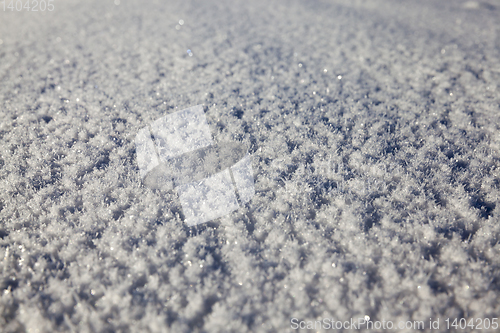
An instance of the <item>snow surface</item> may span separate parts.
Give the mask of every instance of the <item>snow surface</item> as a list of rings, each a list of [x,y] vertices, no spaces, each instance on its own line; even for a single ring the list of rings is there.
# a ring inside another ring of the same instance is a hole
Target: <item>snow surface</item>
[[[490,318],[500,316],[500,128],[500,2],[491,0],[356,1],[114,1],[54,1],[54,12],[0,12],[0,327],[2,332],[193,332],[291,332],[291,320],[345,319],[369,316],[373,320],[425,320],[440,317]],[[151,188],[142,182],[137,164],[134,140],[139,130],[165,115],[202,103],[215,141],[239,141],[247,146],[253,162],[255,195],[244,207],[215,221],[189,228],[183,220],[180,202],[174,192]]]

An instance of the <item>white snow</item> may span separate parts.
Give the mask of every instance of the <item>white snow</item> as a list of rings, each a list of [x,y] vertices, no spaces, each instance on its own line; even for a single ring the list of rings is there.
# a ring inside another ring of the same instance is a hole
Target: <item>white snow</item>
[[[492,318],[500,314],[500,224],[499,213],[500,189],[500,26],[498,1],[391,1],[220,1],[84,1],[55,1],[54,12],[0,11],[0,332],[167,332],[289,332],[292,317],[302,320],[364,318],[397,321],[455,318]],[[176,193],[147,185],[142,179],[134,140],[140,131],[162,117],[201,103],[215,142],[238,142],[247,147],[252,161],[255,195],[241,208],[211,222],[190,228],[184,221],[183,208]]]

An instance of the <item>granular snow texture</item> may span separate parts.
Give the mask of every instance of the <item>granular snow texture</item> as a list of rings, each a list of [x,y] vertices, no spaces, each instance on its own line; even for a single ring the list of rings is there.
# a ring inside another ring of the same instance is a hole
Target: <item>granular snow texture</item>
[[[55,11],[0,11],[0,331],[5,332],[292,332],[291,318],[307,321],[325,317],[343,321],[368,316],[374,321],[425,321],[441,318],[441,332],[446,318],[487,318],[500,317],[500,1],[382,1],[126,1],[53,1]],[[167,114],[202,103],[215,140],[244,142],[252,157],[256,194],[246,206],[217,220],[194,227],[186,226],[177,194],[143,185],[137,165],[134,138],[140,129]]]

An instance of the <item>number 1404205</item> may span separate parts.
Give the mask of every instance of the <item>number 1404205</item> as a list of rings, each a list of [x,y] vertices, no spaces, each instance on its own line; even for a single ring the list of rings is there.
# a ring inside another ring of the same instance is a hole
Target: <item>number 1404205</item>
[[[4,0],[0,0],[0,8],[3,8],[3,11],[30,11],[34,12],[39,11],[54,11],[55,7],[53,1],[55,0],[28,0],[24,1],[20,0],[10,0],[12,1]]]
[[[464,330],[466,329],[471,330],[488,330],[492,329],[496,331],[499,327],[498,318],[472,318],[468,319],[464,318],[459,318],[461,319],[455,318],[453,321],[453,318],[448,318],[444,321],[446,322],[446,327],[448,330],[453,328],[457,330],[459,329]]]

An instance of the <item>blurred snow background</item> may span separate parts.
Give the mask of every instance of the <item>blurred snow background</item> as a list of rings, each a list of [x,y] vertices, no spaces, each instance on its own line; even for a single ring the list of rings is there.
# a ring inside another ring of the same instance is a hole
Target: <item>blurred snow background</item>
[[[500,149],[500,2],[496,1],[243,1],[55,1],[54,12],[0,12],[0,327],[3,332],[162,332],[168,330],[179,332],[290,332],[290,319],[313,320],[319,317],[347,320],[368,315],[373,320],[425,320],[431,317],[492,318],[500,313],[500,245],[499,241]],[[216,140],[237,140],[247,145],[253,159],[256,195],[244,208],[208,224],[189,229],[182,220],[180,205],[174,193],[153,190],[141,183],[133,142],[138,130],[163,115],[202,103]]]

